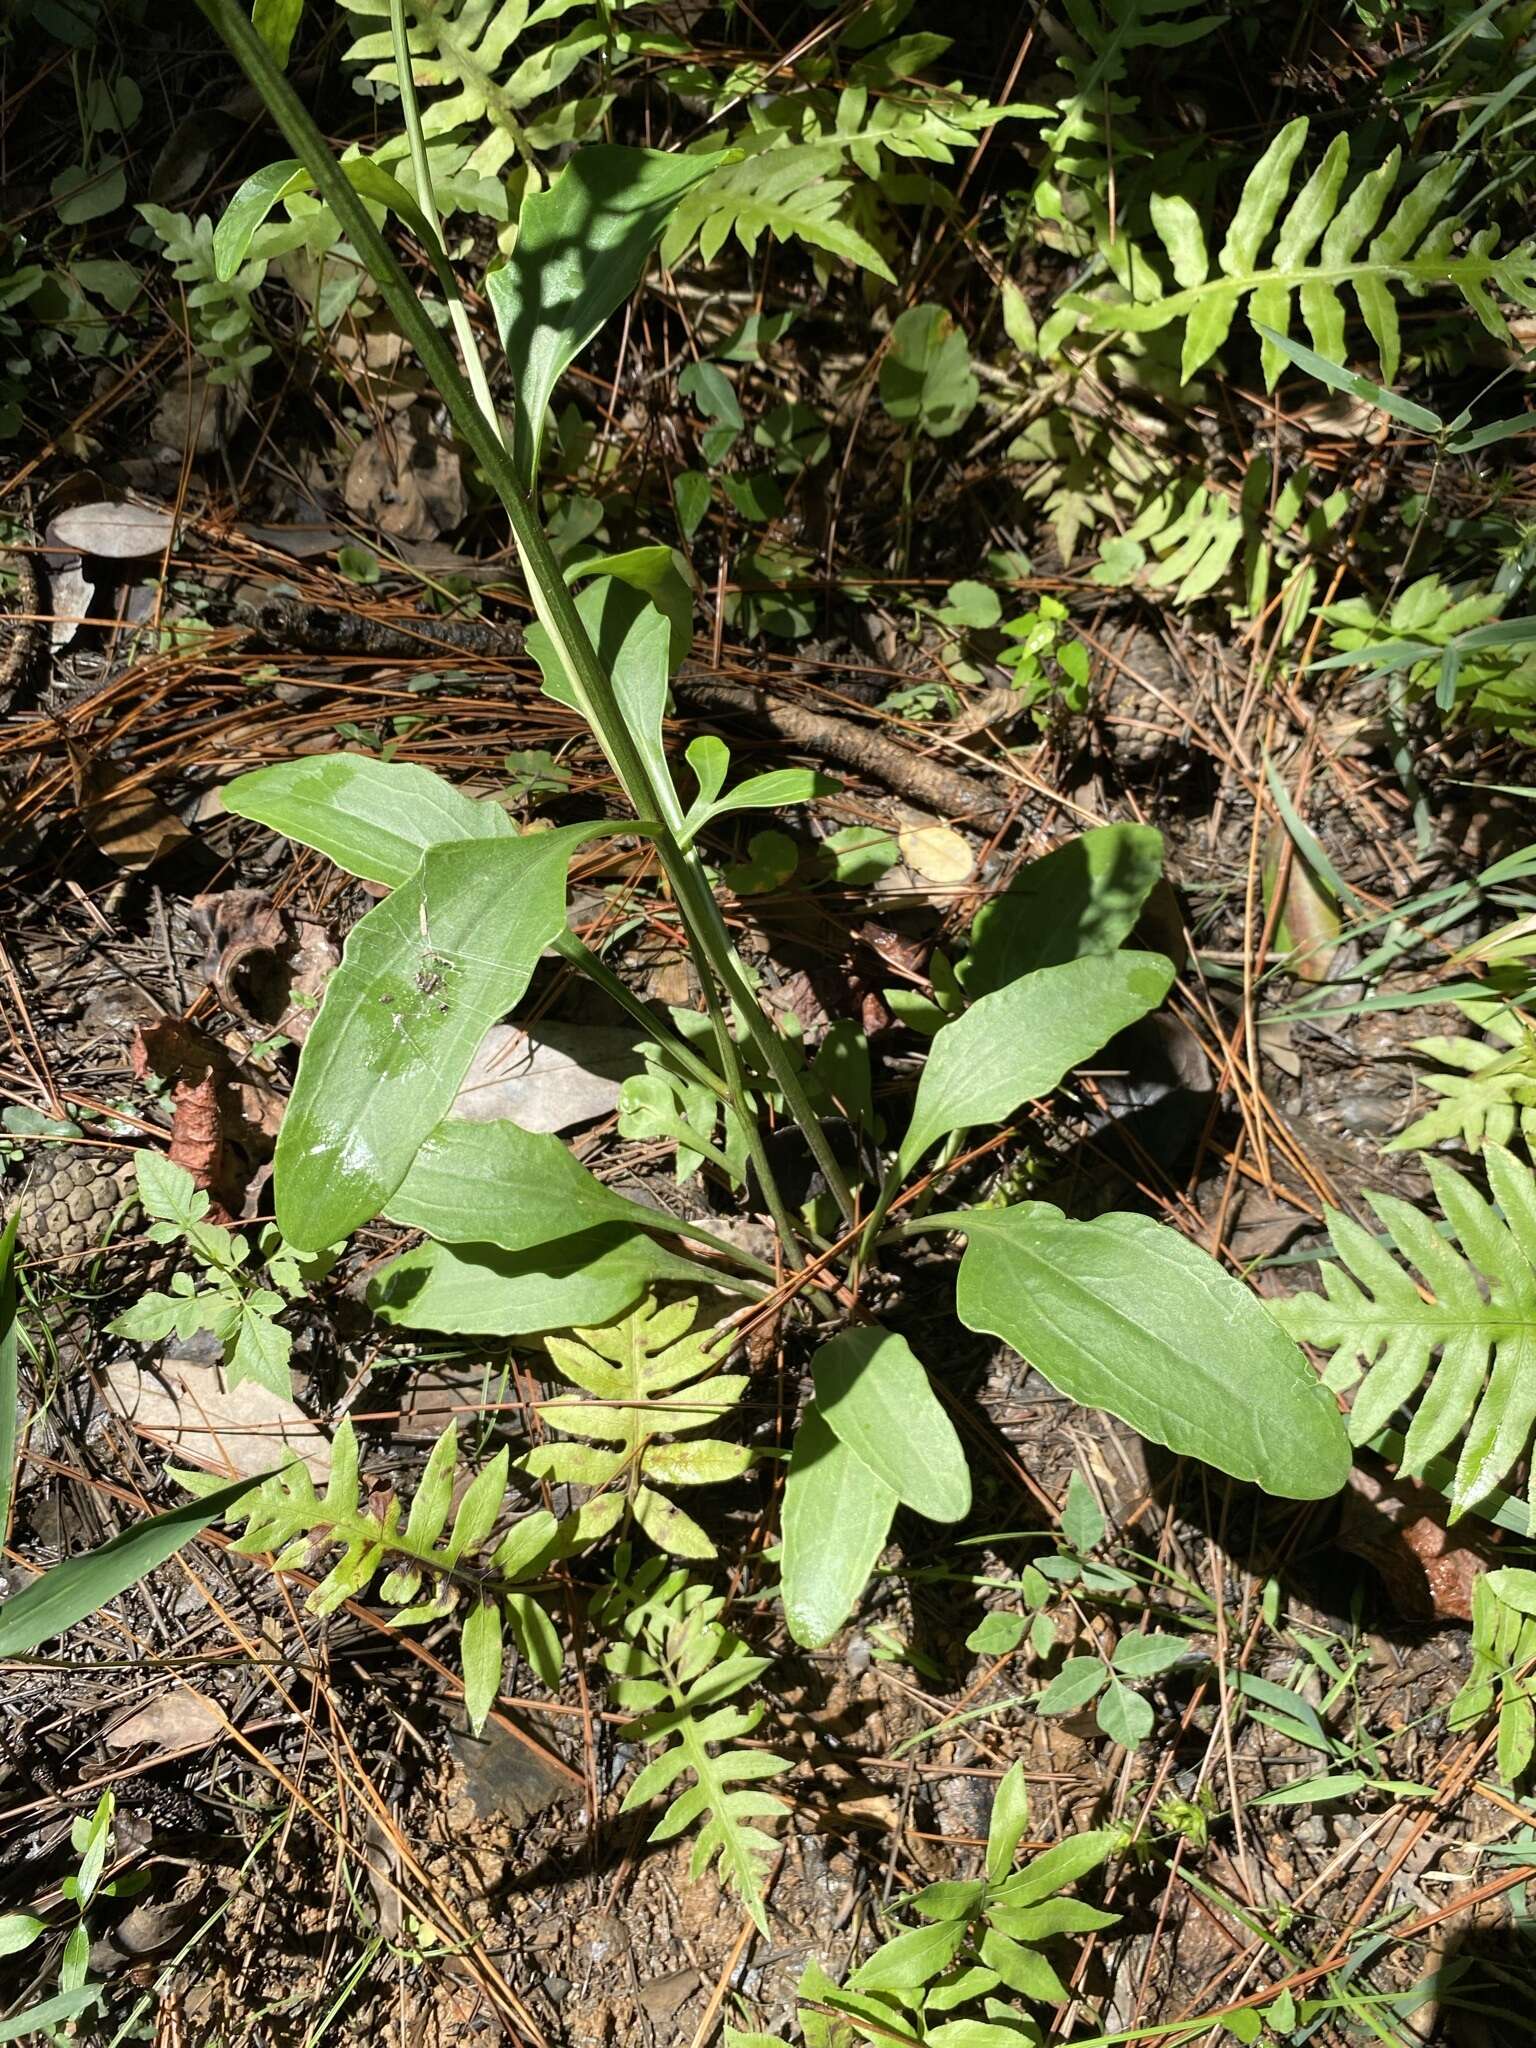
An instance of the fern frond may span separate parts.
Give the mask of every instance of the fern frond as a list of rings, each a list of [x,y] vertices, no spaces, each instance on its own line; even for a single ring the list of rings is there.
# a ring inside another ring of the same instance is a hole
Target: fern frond
[[[515,154],[527,161],[532,147],[577,140],[599,122],[609,100],[601,97],[564,103],[555,133],[533,136],[527,119],[530,109],[560,88],[584,60],[603,47],[607,33],[594,12],[565,33],[513,62],[513,46],[572,11],[581,0],[545,0],[530,7],[527,0],[406,0],[413,78],[425,96],[422,112],[423,128],[429,139],[474,129],[486,130],[467,160],[467,169],[481,177],[499,174]],[[386,0],[341,0],[357,31],[345,60],[362,68],[368,80],[398,89]]]
[[[675,265],[696,241],[703,261],[710,262],[733,234],[749,255],[754,254],[765,230],[781,240],[797,239],[895,283],[894,275],[881,252],[846,217],[852,193],[842,145],[833,140],[773,146],[773,136],[748,134],[736,142],[752,152],[740,162],[726,166],[690,191],[677,206],[661,245],[662,261]]]
[[[531,1476],[613,1491],[615,1516],[624,1505],[657,1548],[679,1557],[712,1558],[717,1549],[701,1526],[656,1488],[714,1483],[739,1477],[754,1460],[750,1447],[692,1435],[728,1416],[749,1384],[746,1375],[723,1375],[716,1370],[724,1355],[713,1329],[692,1330],[698,1304],[693,1298],[661,1308],[649,1297],[619,1323],[544,1340],[557,1370],[592,1397],[587,1400],[561,1398],[540,1403],[538,1413],[545,1426],[595,1442],[539,1445],[523,1461]]]
[[[1450,1494],[1452,1520],[1487,1499],[1529,1449],[1536,1424],[1536,1176],[1504,1148],[1489,1144],[1483,1155],[1497,1211],[1463,1177],[1434,1156],[1424,1161],[1450,1232],[1442,1237],[1429,1218],[1398,1198],[1378,1193],[1367,1198],[1390,1238],[1391,1250],[1346,1216],[1329,1210],[1327,1220],[1340,1266],[1323,1263],[1324,1295],[1299,1295],[1271,1306],[1291,1335],[1333,1353],[1324,1378],[1337,1391],[1365,1375],[1348,1420],[1353,1442],[1368,1442],[1404,1405],[1417,1404],[1404,1446],[1403,1471],[1416,1476],[1460,1435],[1463,1439]]]
[[[650,1833],[650,1841],[668,1840],[697,1823],[700,1827],[689,1870],[695,1881],[716,1861],[721,1880],[739,1895],[760,1931],[769,1932],[763,1894],[765,1866],[777,1849],[775,1838],[755,1823],[783,1814],[787,1802],[756,1787],[789,1769],[788,1761],[764,1750],[732,1750],[727,1746],[756,1729],[764,1713],[764,1703],[730,1704],[772,1661],[754,1654],[720,1619],[724,1598],[653,1557],[631,1575],[627,1547],[620,1546],[612,1585],[592,1609],[593,1620],[622,1638],[605,1659],[619,1704],[638,1713],[628,1735],[645,1743],[671,1743],[638,1774],[620,1809],[629,1813],[689,1778]]]
[[[1433,572],[1408,585],[1385,614],[1367,598],[1346,599],[1321,608],[1335,654],[1358,653],[1364,667],[1373,653],[1385,661],[1422,650],[1425,657],[1397,670],[1414,695],[1438,692],[1450,672],[1455,702],[1477,725],[1524,738],[1531,732],[1536,691],[1536,659],[1521,635],[1522,621],[1500,621],[1511,600],[1504,592],[1449,585]],[[1508,638],[1494,631],[1500,622],[1508,625]],[[1489,632],[1488,645],[1478,644],[1482,630]],[[1446,664],[1454,657],[1454,673]]]
[[[837,96],[834,134],[850,158],[869,179],[878,179],[883,171],[882,154],[951,166],[958,150],[973,150],[980,135],[1003,119],[1019,115],[1024,110],[997,106],[962,91],[959,86],[925,85],[903,98],[893,93],[872,95],[868,86],[851,84]]]
[[[1536,299],[1536,250],[1528,243],[1497,257],[1493,230],[1478,231],[1457,253],[1454,245],[1461,220],[1447,205],[1463,166],[1449,157],[1408,187],[1382,219],[1398,180],[1401,152],[1396,148],[1345,191],[1349,167],[1349,138],[1339,135],[1292,198],[1292,181],[1308,134],[1308,118],[1300,115],[1279,131],[1248,177],[1213,263],[1197,208],[1179,192],[1162,193],[1151,200],[1151,217],[1177,288],[1169,291],[1151,274],[1146,258],[1125,251],[1111,256],[1127,296],[1114,302],[1069,292],[1060,307],[1095,331],[1149,332],[1179,320],[1185,322],[1182,373],[1187,382],[1219,350],[1244,300],[1251,320],[1288,335],[1295,300],[1315,348],[1334,362],[1346,360],[1344,286],[1349,286],[1377,349],[1384,383],[1395,379],[1402,351],[1394,293],[1418,294],[1434,286],[1455,289],[1490,333],[1507,342],[1508,327],[1492,296],[1497,290],[1525,305]],[[1286,360],[1273,344],[1264,344],[1264,375],[1272,389]]]
[[[1536,1037],[1515,1012],[1497,1001],[1474,998],[1457,1003],[1465,1017],[1499,1043],[1468,1037],[1431,1036],[1411,1042],[1411,1049],[1453,1071],[1421,1076],[1422,1084],[1441,1099],[1437,1106],[1415,1121],[1385,1148],[1388,1152],[1429,1148],[1458,1137],[1472,1153],[1489,1144],[1508,1146],[1518,1130],[1530,1147],[1536,1139]]]
[[[178,281],[184,286],[189,338],[210,367],[208,381],[212,385],[249,384],[251,370],[272,353],[270,347],[252,336],[255,318],[252,297],[266,275],[265,254],[281,253],[268,236],[262,241],[263,258],[246,261],[231,280],[219,279],[213,253],[214,222],[207,214],[194,218],[147,202],[136,208],[158,239]]]
[[[533,1593],[517,1589],[547,1572],[553,1561],[606,1535],[617,1517],[619,1502],[596,1501],[562,1522],[543,1509],[525,1516],[496,1538],[507,1496],[509,1456],[504,1446],[469,1483],[449,1524],[459,1467],[456,1427],[450,1422],[428,1458],[407,1516],[398,1496],[363,1495],[357,1439],[350,1420],[344,1419],[333,1440],[331,1471],[322,1497],[304,1463],[295,1457],[237,1504],[228,1519],[245,1527],[230,1549],[246,1555],[273,1554],[273,1569],[312,1569],[329,1553],[342,1552],[306,1600],[307,1611],[321,1616],[362,1595],[379,1570],[388,1569],[377,1591],[401,1626],[439,1621],[463,1607],[465,1699],[468,1719],[478,1729],[500,1688],[503,1624],[519,1652],[551,1690],[558,1686],[562,1660],[559,1640],[548,1614]],[[190,1491],[203,1494],[222,1483],[215,1475],[178,1471],[175,1476]]]
[[[1536,1751],[1536,1597],[1536,1573],[1528,1569],[1504,1568],[1482,1573],[1473,1587],[1472,1670],[1448,1711],[1447,1720],[1453,1730],[1473,1725],[1495,1712],[1498,1718],[1497,1765],[1500,1776],[1513,1786],[1527,1770]]]
[[[1134,119],[1140,101],[1135,95],[1114,90],[1126,82],[1131,55],[1140,50],[1177,48],[1200,40],[1222,27],[1225,16],[1210,11],[1187,18],[1200,0],[1065,0],[1066,34],[1060,38],[1057,59],[1065,78],[1052,106],[1024,109],[1051,122],[1042,137],[1047,154],[1043,185],[1063,177],[1102,189],[1112,163],[1123,168],[1129,157],[1150,155],[1150,144]]]

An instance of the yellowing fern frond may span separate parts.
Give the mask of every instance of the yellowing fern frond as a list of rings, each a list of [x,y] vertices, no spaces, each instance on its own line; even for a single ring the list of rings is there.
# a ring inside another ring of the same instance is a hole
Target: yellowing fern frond
[[[692,1330],[698,1304],[693,1298],[660,1308],[651,1297],[617,1324],[544,1339],[556,1369],[591,1398],[562,1397],[541,1403],[538,1412],[544,1426],[591,1442],[541,1444],[526,1456],[524,1467],[534,1477],[610,1490],[616,1505],[622,1499],[647,1537],[671,1555],[699,1559],[715,1557],[716,1546],[696,1521],[658,1489],[714,1483],[739,1477],[753,1462],[752,1448],[695,1434],[729,1415],[748,1386],[746,1375],[724,1375],[715,1370],[724,1355],[714,1329]]]

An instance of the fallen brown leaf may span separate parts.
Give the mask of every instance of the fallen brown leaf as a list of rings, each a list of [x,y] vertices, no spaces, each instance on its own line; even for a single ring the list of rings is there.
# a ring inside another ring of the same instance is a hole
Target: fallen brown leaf
[[[84,764],[78,771],[78,792],[86,834],[106,857],[130,872],[143,871],[192,837],[185,825],[170,811],[141,777],[123,774],[113,763],[98,760]]]
[[[276,908],[265,890],[232,890],[193,898],[193,919],[209,940],[204,970],[225,1006],[260,1037],[278,1033],[301,1045],[311,1028],[325,986],[340,960],[341,950],[323,924]]]
[[[171,1135],[168,1151],[171,1161],[188,1169],[198,1187],[207,1190],[218,1186],[223,1152],[223,1127],[216,1082],[211,1072],[198,1084],[179,1083],[175,1089]]]
[[[233,1477],[255,1476],[281,1468],[291,1450],[300,1457],[319,1486],[330,1477],[331,1446],[321,1427],[292,1402],[249,1380],[230,1388],[225,1368],[166,1358],[146,1372],[129,1359],[108,1367],[105,1377],[108,1402],[136,1431],[180,1461]]]
[[[157,1750],[177,1750],[216,1740],[226,1728],[225,1716],[209,1699],[189,1686],[181,1685],[153,1699],[129,1717],[104,1731],[104,1739],[111,1748],[125,1750],[147,1745]]]
[[[504,1025],[493,1026],[477,1051],[455,1099],[451,1114],[463,1120],[481,1122],[506,1117],[533,1132],[558,1132],[613,1112],[622,1080],[643,1068],[632,1031],[622,1027],[577,1025],[545,1021],[523,1028]]]

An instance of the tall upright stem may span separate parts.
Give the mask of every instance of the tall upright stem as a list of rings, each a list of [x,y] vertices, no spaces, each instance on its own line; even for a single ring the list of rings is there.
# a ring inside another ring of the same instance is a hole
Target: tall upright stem
[[[637,814],[659,818],[663,809],[543,528],[534,503],[503,442],[493,410],[484,408],[310,116],[237,0],[198,0],[198,5],[236,57],[366,266],[504,507],[534,608],[571,682],[577,702]],[[686,927],[724,989],[737,1002],[751,1039],[801,1128],[846,1220],[855,1214],[851,1190],[801,1083],[788,1048],[759,1007],[696,857],[664,831],[658,842],[662,863]],[[401,87],[411,81],[407,49]],[[431,205],[430,181],[417,171]],[[471,333],[469,357],[478,363]]]

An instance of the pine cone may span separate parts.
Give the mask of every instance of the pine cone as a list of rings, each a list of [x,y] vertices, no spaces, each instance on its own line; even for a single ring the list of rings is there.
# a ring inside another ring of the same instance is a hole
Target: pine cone
[[[29,1161],[29,1175],[18,1203],[7,1203],[6,1212],[19,1207],[18,1238],[30,1257],[73,1264],[100,1246],[117,1211],[136,1191],[133,1154],[71,1144],[42,1150]]]

